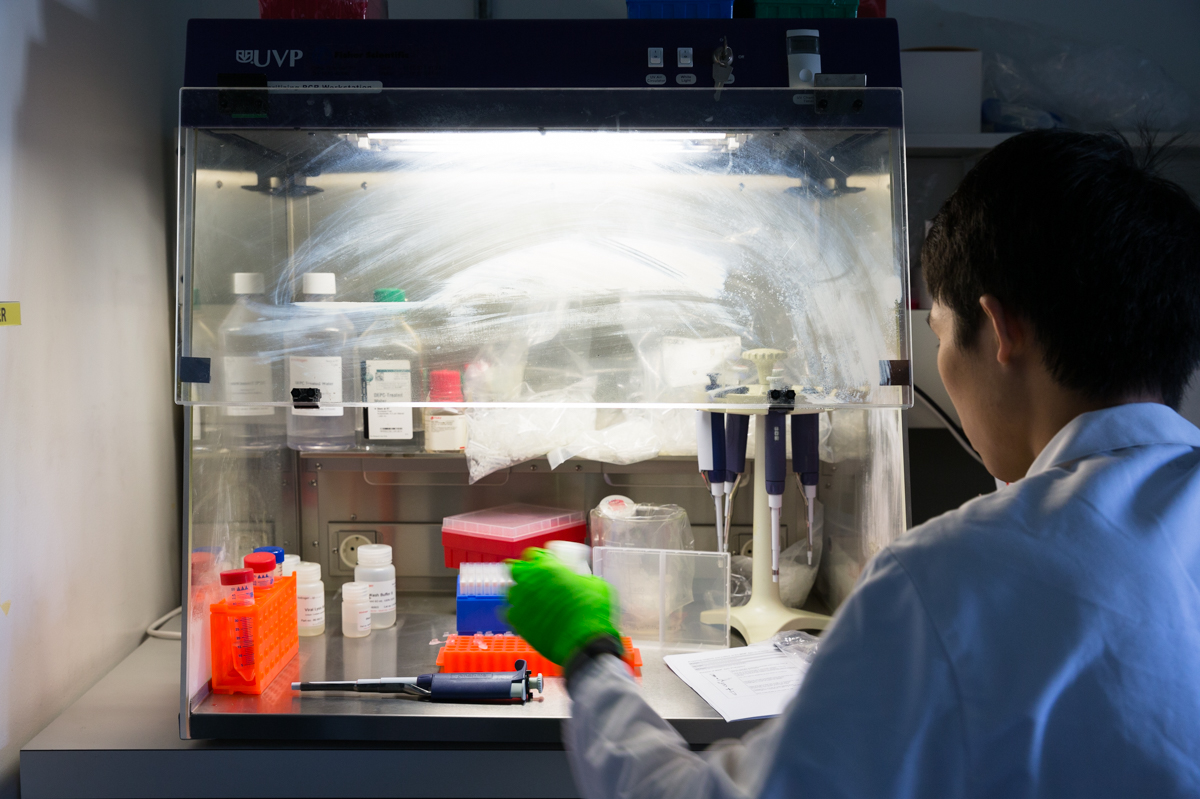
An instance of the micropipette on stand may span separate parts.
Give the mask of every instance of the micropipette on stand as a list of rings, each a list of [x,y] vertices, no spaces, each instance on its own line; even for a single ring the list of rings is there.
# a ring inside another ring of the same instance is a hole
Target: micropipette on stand
[[[808,535],[808,565],[812,565],[814,546],[813,536],[815,499],[820,467],[819,452],[819,415],[815,413],[794,415],[791,420],[791,435],[793,459],[793,471],[795,472],[798,486],[805,499],[807,513]]]
[[[534,677],[526,668],[526,660],[516,660],[513,672],[449,673],[425,674],[414,677],[404,677],[342,681],[292,682],[291,689],[303,692],[314,691],[344,691],[412,695],[434,701],[464,703],[523,703],[532,699],[534,690],[542,693],[544,680],[540,673]]]
[[[726,476],[726,467],[725,414],[698,411],[696,420],[697,428],[697,447],[699,467],[712,493],[716,512],[716,537],[719,546],[726,540],[724,504],[723,500]]]
[[[773,582],[779,582],[779,559],[781,546],[780,535],[782,504],[785,485],[786,463],[786,414],[770,411],[766,414],[766,447],[764,468],[770,513],[771,531],[771,565]]]
[[[739,414],[727,413],[725,422],[726,444],[725,511],[725,540],[721,542],[720,551],[726,551],[732,520],[734,497],[741,483],[742,477],[745,472],[746,454],[750,416]]]

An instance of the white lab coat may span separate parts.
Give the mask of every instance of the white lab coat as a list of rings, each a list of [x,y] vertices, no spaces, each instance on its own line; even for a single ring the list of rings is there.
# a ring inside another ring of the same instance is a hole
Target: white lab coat
[[[580,669],[572,678],[573,716],[563,734],[577,785],[585,797],[939,797],[1200,797],[1200,431],[1164,405],[1134,404],[1083,414],[1060,431],[1038,457],[1024,479],[915,528],[874,558],[831,626],[796,698],[783,714],[745,737],[697,754],[649,707],[618,661],[605,655]]]

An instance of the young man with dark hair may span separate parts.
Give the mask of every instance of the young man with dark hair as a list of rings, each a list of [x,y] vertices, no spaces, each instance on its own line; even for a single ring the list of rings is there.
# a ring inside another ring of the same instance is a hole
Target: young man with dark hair
[[[923,252],[923,267],[934,302],[929,321],[940,342],[938,369],[972,443],[993,475],[1012,484],[911,530],[874,558],[831,626],[801,688],[782,718],[766,723],[743,739],[696,754],[649,708],[615,656],[611,593],[600,580],[578,576],[542,552],[514,566],[510,620],[537,649],[566,666],[574,714],[564,737],[579,788],[588,797],[836,796],[841,797],[1200,797],[1200,432],[1173,410],[1200,361],[1200,209],[1119,138],[1046,130],[1013,137],[980,160],[936,218]]]

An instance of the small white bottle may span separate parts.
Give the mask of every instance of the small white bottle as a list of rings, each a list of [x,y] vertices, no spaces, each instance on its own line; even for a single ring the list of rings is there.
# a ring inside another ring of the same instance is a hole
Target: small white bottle
[[[358,563],[355,568],[354,576],[355,582],[368,585],[369,599],[371,610],[371,628],[376,629],[384,629],[393,626],[396,620],[396,590],[395,569],[392,563],[392,549],[390,545],[372,544],[364,544],[357,548]]]
[[[285,554],[281,566],[281,572],[280,576],[286,577],[295,573],[301,561],[301,556],[294,554]],[[319,580],[319,572],[318,577]]]
[[[348,582],[342,586],[342,633],[345,638],[359,638],[368,636],[371,631],[371,614],[368,584],[359,582]]]
[[[302,562],[295,567],[297,586],[298,635],[302,637],[318,636],[325,632],[325,591],[321,576],[320,563]]]

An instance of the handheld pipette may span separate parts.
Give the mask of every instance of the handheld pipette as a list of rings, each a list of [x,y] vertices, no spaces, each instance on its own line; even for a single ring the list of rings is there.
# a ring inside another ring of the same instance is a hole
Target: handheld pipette
[[[780,535],[782,503],[785,485],[786,463],[786,414],[770,411],[766,414],[765,479],[771,518],[772,570],[772,582],[779,582],[779,560],[781,544]]]
[[[725,414],[698,411],[696,420],[697,428],[697,447],[699,466],[712,493],[716,512],[716,535],[718,543],[725,541],[725,513],[722,498],[724,494],[726,475],[726,451]]]
[[[733,502],[745,470],[747,442],[750,417],[747,415],[728,413],[725,420],[726,442],[725,512],[725,539],[721,543],[720,551],[726,551],[732,522]]]
[[[807,512],[808,534],[808,565],[812,565],[814,544],[813,535],[815,499],[820,467],[819,452],[819,415],[815,413],[794,415],[791,420],[791,433],[793,460],[793,470],[796,474],[797,483],[805,499]]]
[[[544,680],[540,673],[534,677],[526,668],[526,660],[515,661],[515,670],[511,672],[451,673],[423,674],[416,677],[404,677],[342,681],[292,682],[291,689],[299,691],[339,691],[406,694],[441,702],[474,703],[523,703],[533,698],[533,691],[542,692]]]

